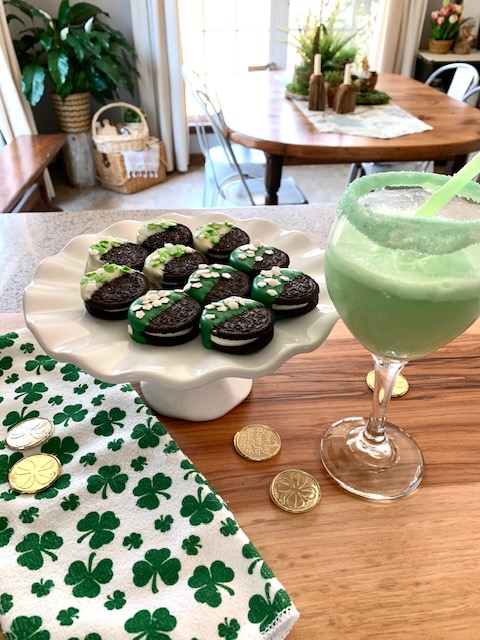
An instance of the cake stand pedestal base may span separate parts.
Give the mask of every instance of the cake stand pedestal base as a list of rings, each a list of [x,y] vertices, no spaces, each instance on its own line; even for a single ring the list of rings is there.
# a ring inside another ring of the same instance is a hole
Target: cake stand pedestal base
[[[144,381],[140,382],[141,391],[147,403],[155,412],[165,416],[192,421],[205,421],[214,420],[226,414],[245,399],[249,395],[253,383],[252,379],[230,377],[217,380],[198,387],[187,389],[181,389],[170,387],[154,382]]]

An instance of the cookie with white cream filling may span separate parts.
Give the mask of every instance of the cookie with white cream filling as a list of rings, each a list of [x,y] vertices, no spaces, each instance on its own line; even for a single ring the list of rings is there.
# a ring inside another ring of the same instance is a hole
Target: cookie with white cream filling
[[[248,354],[263,348],[272,340],[274,333],[274,313],[258,301],[237,296],[232,296],[206,305],[202,313],[200,324],[202,343],[207,348],[233,354]]]
[[[85,272],[93,271],[101,267],[105,264],[114,264],[127,266],[138,271],[142,271],[145,260],[149,252],[146,248],[122,238],[110,236],[106,236],[89,246],[88,255]]]
[[[209,261],[213,262],[228,263],[231,252],[237,247],[250,242],[250,238],[246,232],[235,226],[232,222],[228,221],[218,222],[214,220],[208,223],[200,226],[195,230],[193,235],[195,248],[206,257]]]
[[[190,276],[184,290],[203,305],[234,295],[244,297],[248,297],[250,293],[251,282],[248,276],[244,273],[235,269],[230,266],[217,263],[209,265],[203,263]]]
[[[258,275],[263,270],[269,269],[276,266],[285,268],[289,266],[290,259],[287,253],[273,246],[265,245],[258,239],[250,243],[239,247],[233,250],[229,259],[229,264],[237,269],[245,272],[252,278]]]
[[[181,290],[152,290],[133,302],[128,311],[128,332],[132,339],[141,344],[150,344],[158,346],[172,346],[184,343],[193,339],[199,334],[199,324],[202,307],[198,302]]]
[[[168,243],[173,244],[180,244],[189,246],[193,246],[193,236],[191,231],[187,226],[165,218],[155,218],[143,224],[137,231],[137,243],[147,249],[150,254],[152,252]]]
[[[105,264],[104,266],[85,274],[80,282],[80,293],[86,309],[92,315],[99,318],[111,320],[123,319],[127,317],[128,309],[131,303],[140,296],[145,294],[149,289],[148,279],[140,272],[127,267],[113,264]]]
[[[265,270],[255,277],[252,284],[252,298],[261,302],[271,309],[277,318],[303,315],[314,309],[318,303],[319,295],[319,285],[312,277],[297,270],[274,267],[269,270]]]
[[[184,245],[173,245],[168,243],[163,247],[159,248],[147,256],[143,270],[144,273],[154,288],[159,289],[164,288],[169,289],[182,288],[187,282],[188,278],[192,272],[196,270],[203,261],[202,257],[194,248]]]

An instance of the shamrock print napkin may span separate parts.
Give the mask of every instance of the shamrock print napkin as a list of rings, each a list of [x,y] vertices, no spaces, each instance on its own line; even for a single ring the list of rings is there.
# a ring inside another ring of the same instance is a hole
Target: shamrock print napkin
[[[72,364],[58,363],[43,352],[27,329],[0,336],[0,436],[3,440],[10,427],[27,418],[48,417],[56,427],[53,436],[40,447],[21,452],[11,450],[0,441],[0,623],[8,640],[206,640],[285,639],[299,615],[285,590],[236,522],[231,511],[152,414],[130,384],[108,384],[95,379]],[[19,495],[11,490],[7,481],[9,468],[20,458],[41,451],[55,455],[62,464],[61,475],[51,487],[34,495]]]

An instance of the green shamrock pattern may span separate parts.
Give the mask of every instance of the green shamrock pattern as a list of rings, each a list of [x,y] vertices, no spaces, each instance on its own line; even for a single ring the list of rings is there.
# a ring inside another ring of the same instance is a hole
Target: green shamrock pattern
[[[113,385],[93,378],[75,365],[58,362],[43,352],[28,329],[0,336],[0,444],[11,427],[28,418],[48,417],[56,428],[52,437],[40,446],[20,453],[0,445],[0,562],[2,569],[0,596],[0,625],[8,640],[193,640],[257,640],[284,637],[299,615],[285,590],[237,523],[230,509],[128,383]],[[18,459],[39,451],[57,456],[62,466],[61,475],[50,488],[34,495],[19,495],[8,487],[8,472]]]

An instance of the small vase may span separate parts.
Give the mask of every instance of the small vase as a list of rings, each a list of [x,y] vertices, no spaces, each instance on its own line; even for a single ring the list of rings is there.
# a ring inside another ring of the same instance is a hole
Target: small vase
[[[429,40],[429,44],[428,49],[430,53],[439,54],[447,54],[451,49],[454,39],[450,39],[448,40]]]
[[[90,92],[82,92],[84,93],[71,94],[64,100],[57,94],[51,94],[52,99],[56,114],[58,119],[60,130],[69,133],[77,133],[89,131],[91,123],[90,100]]]

